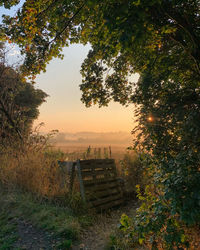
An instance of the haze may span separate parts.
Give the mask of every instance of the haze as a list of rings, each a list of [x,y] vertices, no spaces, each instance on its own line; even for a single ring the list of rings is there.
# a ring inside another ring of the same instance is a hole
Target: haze
[[[134,126],[133,111],[133,106],[123,107],[119,104],[115,103],[111,103],[108,107],[100,108],[96,107],[86,108],[80,100],[81,96],[79,85],[81,82],[81,77],[80,72],[81,64],[86,56],[90,46],[72,45],[68,48],[64,48],[64,53],[65,55],[64,60],[54,59],[47,67],[46,73],[43,73],[36,78],[37,85],[36,86],[44,90],[49,96],[46,103],[41,106],[39,119],[35,122],[35,126],[41,122],[45,122],[45,127],[41,130],[46,132],[56,128],[62,133],[76,133],[82,131],[103,133],[110,132],[117,132],[122,131],[130,133]],[[137,80],[137,75],[134,80]]]

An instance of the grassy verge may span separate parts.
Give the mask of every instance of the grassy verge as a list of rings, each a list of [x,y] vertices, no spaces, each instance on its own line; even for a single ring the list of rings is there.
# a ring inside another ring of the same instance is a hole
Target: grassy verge
[[[5,250],[12,249],[13,244],[14,244],[17,239],[16,227],[15,223],[11,222],[12,218],[7,212],[2,212],[4,211],[0,212],[0,250]]]
[[[37,228],[42,229],[51,233],[52,237],[56,239],[57,245],[56,249],[70,249],[70,247],[74,242],[78,241],[80,234],[81,230],[86,227],[92,223],[92,217],[87,214],[84,210],[78,213],[67,207],[62,207],[57,204],[46,201],[39,200],[35,199],[32,195],[18,192],[10,192],[0,189],[0,250],[7,249],[13,249],[12,246],[17,239],[16,230],[16,225],[12,221],[17,218],[24,219],[28,221]]]

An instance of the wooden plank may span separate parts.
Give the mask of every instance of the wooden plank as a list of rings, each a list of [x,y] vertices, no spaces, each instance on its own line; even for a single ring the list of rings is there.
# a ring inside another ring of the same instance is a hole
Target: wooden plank
[[[100,159],[97,159],[93,160],[84,160],[80,161],[81,167],[81,169],[82,171],[93,168],[108,168],[106,167],[114,169],[117,167],[115,167],[115,163],[113,159],[106,159],[104,160]]]
[[[97,170],[93,169],[93,171],[82,171],[82,178],[84,179],[85,177],[92,176],[104,175],[108,176],[111,175],[115,176],[117,175],[116,171],[108,169],[102,170]]]
[[[116,188],[118,187],[119,189],[118,181],[116,180],[109,183],[97,183],[97,185],[91,185],[85,186],[85,190],[89,191],[93,191],[94,192],[107,189],[112,188]]]
[[[89,167],[85,168],[81,168],[82,173],[83,172],[90,171],[94,169],[97,171],[100,170],[108,169],[111,170],[116,171],[116,169],[114,165],[108,164],[106,165],[92,165]]]
[[[88,194],[86,191],[87,200],[98,199],[104,197],[110,196],[114,194],[118,194],[119,193],[119,189],[117,188],[112,188],[114,189],[109,189],[101,191],[92,192],[88,192]]]
[[[120,193],[115,195],[114,195],[101,199],[100,199],[90,202],[94,205],[92,206],[96,206],[109,202],[114,201],[120,199],[122,199],[122,194]]]
[[[70,180],[70,194],[72,194],[74,181],[75,177],[75,163],[73,162],[71,167]]]
[[[124,200],[122,199],[118,199],[120,200],[117,200],[104,204],[97,206],[95,209],[99,212],[103,210],[105,210],[116,206],[120,205],[124,203]]]
[[[80,186],[80,190],[82,199],[85,203],[86,200],[84,186],[82,177],[81,172],[80,160],[77,160],[77,165],[78,175]]]
[[[115,177],[112,177],[103,179],[89,180],[83,180],[84,185],[85,187],[89,185],[92,185],[97,184],[95,185],[100,184],[105,183],[105,184],[109,182],[115,181],[116,183],[116,178]]]
[[[110,162],[114,162],[114,159],[91,159],[87,160],[80,160],[81,165],[82,163],[85,164],[90,164],[94,162],[99,163],[105,163],[106,161],[106,163]]]

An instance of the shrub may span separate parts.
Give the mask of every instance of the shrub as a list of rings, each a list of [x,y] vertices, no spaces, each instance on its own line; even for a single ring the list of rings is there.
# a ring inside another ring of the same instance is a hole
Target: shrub
[[[123,158],[120,162],[120,173],[123,179],[124,179],[125,189],[126,194],[129,195],[131,194],[136,195],[136,185],[140,185],[144,190],[145,185],[147,184],[147,180],[144,168],[144,163],[142,163],[141,158],[141,157],[139,154],[132,150],[130,150],[126,152]]]
[[[114,235],[111,236],[111,244],[114,249],[141,249],[162,249],[198,249],[200,242],[199,235],[200,231],[198,226],[194,225],[190,226],[182,221],[178,214],[170,215],[171,203],[161,198],[161,193],[156,193],[155,191],[159,192],[159,188],[151,185],[147,185],[143,194],[139,186],[137,188],[138,197],[142,202],[140,206],[137,210],[133,217],[128,217],[127,215],[123,214],[120,221],[120,224]]]

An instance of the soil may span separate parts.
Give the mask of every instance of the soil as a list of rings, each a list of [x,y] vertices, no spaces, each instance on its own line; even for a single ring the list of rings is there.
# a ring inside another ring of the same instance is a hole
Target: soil
[[[19,237],[17,241],[14,246],[16,248],[14,249],[27,250],[47,250],[54,249],[56,244],[57,243],[53,240],[52,239],[52,235],[46,232],[35,227],[30,223],[24,220],[17,219],[15,222],[15,223],[17,226],[17,233]]]

